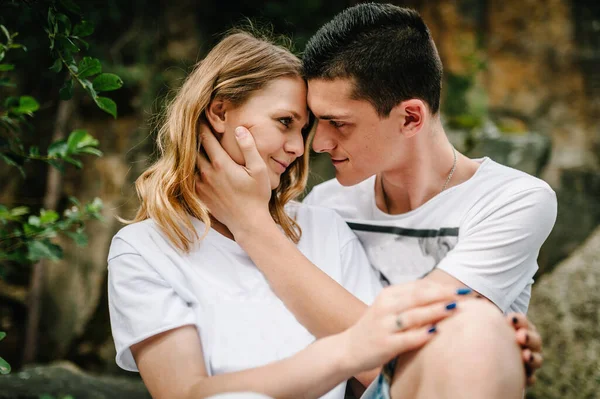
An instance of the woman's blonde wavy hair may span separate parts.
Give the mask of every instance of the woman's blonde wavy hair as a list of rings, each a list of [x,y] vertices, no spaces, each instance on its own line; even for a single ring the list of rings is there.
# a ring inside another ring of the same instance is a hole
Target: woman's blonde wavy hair
[[[301,61],[288,50],[265,37],[236,29],[226,35],[193,70],[168,106],[156,140],[161,157],[137,179],[135,185],[141,204],[134,219],[125,223],[133,223],[152,218],[176,247],[187,253],[193,244],[201,239],[192,225],[189,215],[199,219],[206,225],[205,235],[211,224],[209,210],[198,198],[195,192],[195,179],[197,154],[201,147],[198,128],[200,122],[206,122],[205,111],[214,97],[228,100],[237,106],[242,105],[253,94],[275,79],[283,77],[302,77]],[[308,174],[308,148],[305,148],[304,155],[295,160],[282,175],[279,186],[273,190],[269,205],[270,214],[293,242],[297,243],[301,236],[301,229],[292,217],[285,214],[284,205],[302,193],[305,188]],[[309,145],[305,133],[305,147]]]

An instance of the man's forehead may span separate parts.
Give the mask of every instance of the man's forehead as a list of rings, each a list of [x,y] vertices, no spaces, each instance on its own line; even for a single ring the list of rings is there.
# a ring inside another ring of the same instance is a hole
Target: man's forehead
[[[338,78],[333,80],[317,79],[312,79],[308,81],[308,103],[310,108],[316,113],[333,113],[339,108],[338,112],[343,113],[344,109],[352,105],[354,101],[352,97],[354,86],[353,82],[349,79]]]

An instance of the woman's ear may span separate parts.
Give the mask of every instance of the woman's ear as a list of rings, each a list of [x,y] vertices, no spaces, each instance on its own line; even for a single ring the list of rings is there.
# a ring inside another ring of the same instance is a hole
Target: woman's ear
[[[212,128],[215,133],[223,134],[225,131],[227,112],[229,104],[228,102],[218,98],[214,98],[206,109],[206,117]]]

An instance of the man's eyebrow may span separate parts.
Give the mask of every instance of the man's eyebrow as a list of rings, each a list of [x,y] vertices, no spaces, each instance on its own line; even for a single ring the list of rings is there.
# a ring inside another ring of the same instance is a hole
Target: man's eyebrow
[[[348,115],[321,115],[316,117],[319,119],[322,120],[332,120],[345,119],[349,117]]]

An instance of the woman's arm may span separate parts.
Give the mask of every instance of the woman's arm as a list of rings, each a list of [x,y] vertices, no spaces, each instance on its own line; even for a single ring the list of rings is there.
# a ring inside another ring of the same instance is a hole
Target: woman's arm
[[[321,339],[291,357],[263,366],[248,370],[209,377],[206,370],[199,336],[195,326],[190,325],[177,328],[154,336],[132,346],[131,351],[144,381],[152,396],[159,399],[198,399],[225,392],[257,392],[276,398],[318,398],[355,374],[372,369],[388,361],[397,354],[417,349],[427,343],[434,335],[429,326],[451,315],[445,304],[455,296],[453,290],[443,290],[436,294],[420,296],[420,306],[408,309],[402,299],[406,290],[415,290],[419,285],[410,283],[385,289],[355,325],[342,333]],[[397,317],[400,313],[405,328],[398,330]]]
[[[262,393],[274,398],[318,398],[352,375],[353,371],[343,359],[341,351],[331,349],[339,345],[340,338],[336,336],[318,341],[292,357],[261,367],[238,372],[209,377],[206,370],[199,337],[195,327],[190,325],[165,332],[145,340],[131,347],[132,353],[145,384],[154,399],[201,399],[218,393],[233,392],[251,392]]]

